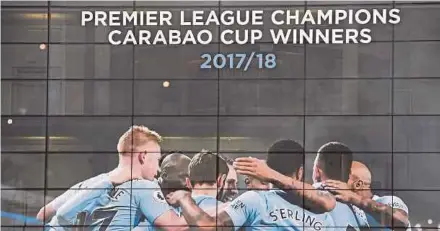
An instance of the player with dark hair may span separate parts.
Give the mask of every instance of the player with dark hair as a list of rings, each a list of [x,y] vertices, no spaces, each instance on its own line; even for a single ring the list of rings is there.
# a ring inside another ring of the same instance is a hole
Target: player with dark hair
[[[165,196],[169,191],[173,191],[181,189],[187,190],[186,180],[188,177],[188,167],[191,162],[191,158],[180,152],[174,152],[169,154],[162,160],[161,165],[161,172],[159,176],[159,184]]]
[[[352,162],[353,160],[353,154],[351,150],[345,145],[341,143],[337,142],[330,142],[323,145],[318,151],[315,161],[314,165],[313,178],[315,182],[321,182],[323,178],[328,179],[335,179],[340,180],[346,182],[348,181]]]
[[[217,200],[223,196],[225,190],[224,190],[227,174],[228,176],[229,168],[226,161],[218,155],[208,151],[202,150],[203,151],[197,154],[192,158],[188,168],[188,177],[186,181],[187,187],[191,189],[193,198],[198,206],[206,211],[208,209],[217,208],[215,207],[223,203]]]
[[[239,194],[238,189],[238,178],[237,173],[233,166],[234,160],[225,156],[221,156],[226,162],[228,164],[229,170],[228,175],[227,175],[224,189],[224,193],[221,198],[219,198],[220,201],[225,202],[229,202],[236,198]]]
[[[181,152],[171,152],[166,155],[160,160],[160,172],[158,182],[160,186],[163,193],[159,196],[167,195],[169,191],[182,190],[187,190],[185,183],[185,180],[188,176],[188,167],[191,160],[190,158]],[[132,231],[143,231],[154,230],[154,226],[143,217],[139,224]],[[179,213],[178,209],[173,208],[177,215]]]
[[[309,193],[317,197],[324,197],[328,200],[333,200],[333,207],[335,202],[333,197],[327,194],[321,195],[319,190],[304,190],[303,176],[304,149],[297,142],[289,140],[282,140],[274,144],[269,150],[267,164],[275,170],[281,181],[288,181],[287,185],[295,185],[296,188],[290,187],[298,192],[297,196],[293,197],[289,194],[279,189],[267,191],[248,191],[236,198],[223,210],[219,212],[217,219],[210,216],[190,201],[184,198],[188,196],[182,192],[175,193],[169,198],[171,203],[178,203],[183,210],[183,214],[188,223],[195,224],[202,230],[237,230],[241,228],[248,230],[295,230],[302,229],[306,226],[316,230],[325,230],[333,225],[331,218],[326,214],[316,214],[303,209],[303,195],[305,200],[309,199],[308,195],[304,195]],[[250,162],[242,161],[241,168],[241,172],[246,172],[248,168],[252,170],[253,159],[249,158],[243,158],[252,160]],[[278,172],[281,172],[292,177],[286,177]],[[257,163],[265,163],[261,161]]]
[[[348,181],[353,158],[353,152],[345,145],[338,142],[330,142],[325,144],[319,149],[314,162],[313,173],[314,186],[320,189],[324,189],[326,187],[321,182],[332,179],[346,182]],[[366,214],[360,209],[354,206],[340,202],[337,202],[335,208],[330,213],[335,223],[336,229],[351,230],[359,230],[369,226],[367,220]]]

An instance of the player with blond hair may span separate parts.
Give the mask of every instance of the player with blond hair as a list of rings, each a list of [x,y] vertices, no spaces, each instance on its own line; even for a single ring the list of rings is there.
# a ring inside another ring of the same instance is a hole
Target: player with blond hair
[[[154,179],[159,169],[159,162],[161,155],[160,143],[162,139],[160,135],[144,126],[134,125],[120,137],[117,147],[119,155],[119,165],[110,172],[99,175],[77,184],[40,210],[38,218],[43,219],[55,214],[49,225],[52,230],[63,230],[70,227],[88,227],[92,230],[129,230],[136,226],[142,221],[165,230],[177,230],[186,229],[186,224],[184,220],[179,218],[169,205],[167,204],[158,184]],[[115,175],[125,176],[127,180],[117,185],[109,186],[108,182],[114,183],[123,180],[113,177],[108,178]],[[110,191],[108,200],[93,200]],[[93,189],[88,187],[102,184],[102,187]],[[86,189],[95,191],[92,193],[87,193]]]

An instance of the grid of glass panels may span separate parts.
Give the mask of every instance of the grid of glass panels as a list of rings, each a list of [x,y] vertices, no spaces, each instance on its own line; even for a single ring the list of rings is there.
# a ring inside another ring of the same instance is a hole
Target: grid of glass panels
[[[437,23],[440,18],[440,3],[383,2],[361,3],[357,2],[219,2],[190,3],[139,2],[2,2],[2,211],[34,216],[40,207],[78,182],[111,169],[117,164],[116,146],[119,136],[133,124],[143,124],[157,131],[165,137],[164,150],[178,150],[191,155],[205,148],[233,158],[248,155],[264,158],[267,148],[275,141],[282,138],[294,139],[302,143],[307,151],[305,167],[306,181],[311,182],[313,160],[319,147],[329,141],[345,142],[355,153],[355,158],[367,164],[373,173],[373,189],[377,195],[398,195],[409,205],[411,224],[435,229],[440,223],[435,211],[439,205],[440,185],[438,179],[440,116],[439,90],[440,82],[440,28]],[[400,8],[401,21],[400,25],[368,25],[373,31],[373,42],[367,45],[272,45],[267,41],[253,45],[224,45],[217,43],[209,45],[167,46],[111,46],[106,39],[109,28],[80,26],[80,12],[87,9],[106,10],[187,10],[264,9],[268,11],[276,9],[387,8]],[[200,54],[206,52],[245,52],[268,51],[277,54],[278,66],[275,70],[228,71],[200,70]],[[4,230],[42,230],[37,227],[30,227],[28,222],[1,217]],[[245,190],[239,176],[239,188]]]

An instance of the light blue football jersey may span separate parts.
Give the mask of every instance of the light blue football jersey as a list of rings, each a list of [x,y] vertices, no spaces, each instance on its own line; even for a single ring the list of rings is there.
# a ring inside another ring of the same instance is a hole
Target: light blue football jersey
[[[90,203],[95,203],[97,198],[101,193],[105,193],[108,189],[104,187],[112,187],[107,174],[100,174],[100,175],[90,178],[84,181],[78,183],[73,186],[68,190],[61,195],[54,199],[50,204],[57,212],[61,209],[61,217],[56,215],[51,219],[47,226],[46,230],[59,231],[70,230],[71,228],[65,226],[70,226],[74,224],[76,219],[76,213],[77,213],[87,208]],[[75,197],[76,201],[72,201]]]
[[[311,231],[333,231],[334,224],[332,218],[327,213],[319,214],[315,214],[302,208],[292,203],[292,201],[286,192],[279,190],[273,190],[269,191],[248,191],[238,197],[229,204],[224,210],[230,217],[234,225],[236,231],[242,227],[245,230],[287,230],[300,231],[304,230]]]
[[[366,215],[364,211],[351,204],[347,204],[337,201],[335,208],[331,211],[329,213],[333,220],[335,225],[335,230],[360,231],[360,228],[370,227],[369,226]],[[324,186],[320,183],[315,183],[313,186],[319,190],[323,190]]]
[[[206,211],[217,207],[218,206],[222,205],[223,203],[219,201],[214,197],[205,195],[193,195],[192,197],[197,205],[203,210]]]
[[[84,225],[90,227],[89,230],[97,231],[104,227],[107,227],[106,231],[130,230],[137,226],[143,230],[149,230],[153,228],[152,225],[158,217],[172,208],[167,204],[158,184],[156,182],[145,180],[134,180],[123,183],[113,189],[107,203],[103,203],[101,198],[87,205],[78,215],[74,225]],[[77,205],[83,205],[86,198],[82,198]],[[79,208],[72,208],[73,211],[77,211]]]
[[[206,212],[216,208],[219,206],[221,206],[223,204],[222,202],[217,200],[215,197],[204,195],[194,195],[193,193],[192,197],[196,205],[204,211]],[[182,211],[180,207],[179,208],[175,208],[175,212],[180,216],[182,216]]]
[[[391,207],[394,209],[399,209],[405,211],[409,216],[409,210],[407,206],[403,201],[402,199],[396,196],[384,196],[380,197],[376,195],[374,195],[372,199],[373,200]],[[377,230],[390,231],[393,229],[386,228],[377,220],[371,215],[367,213],[367,219],[372,229]],[[406,230],[407,231],[411,231],[411,225],[409,224]]]

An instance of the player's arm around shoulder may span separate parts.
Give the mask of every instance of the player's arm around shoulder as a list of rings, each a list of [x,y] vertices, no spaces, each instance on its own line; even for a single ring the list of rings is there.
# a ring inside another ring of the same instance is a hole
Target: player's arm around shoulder
[[[260,217],[260,213],[263,209],[262,205],[265,204],[260,193],[264,192],[247,191],[235,199],[226,206],[223,211],[220,212],[218,216],[219,224],[223,226],[221,230],[238,230],[244,226],[249,226]]]
[[[188,230],[188,226],[184,218],[179,217],[169,204],[167,202],[164,195],[163,195],[159,185],[155,182],[146,180],[137,180],[133,182],[133,189],[132,191],[134,196],[135,202],[147,220],[157,228],[161,230],[170,231],[175,231]]]
[[[392,208],[394,221],[397,227],[398,226],[403,226],[407,227],[409,224],[409,210],[407,206],[402,199],[396,196],[382,196],[384,197],[380,197],[375,200],[378,203],[380,203]]]
[[[195,202],[191,196],[191,192],[180,190],[171,193],[167,195],[167,200],[169,203],[180,207],[182,211],[183,216],[187,223],[190,230],[207,230],[211,231],[219,229],[224,230],[223,226],[229,228],[226,230],[233,230],[232,222],[230,222],[229,215],[221,211],[217,219],[206,212],[199,207]]]
[[[62,194],[41,208],[35,217],[41,221],[48,221],[52,216],[56,214],[57,210],[70,198],[76,194],[76,190],[77,192],[81,187],[83,183],[84,182],[80,182],[74,185]]]

